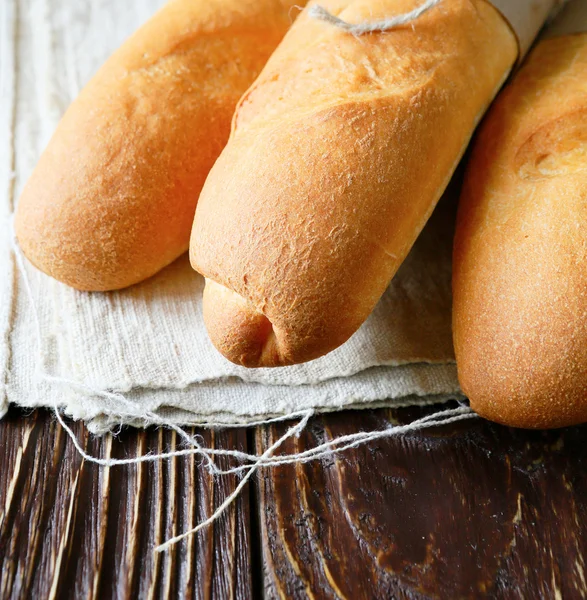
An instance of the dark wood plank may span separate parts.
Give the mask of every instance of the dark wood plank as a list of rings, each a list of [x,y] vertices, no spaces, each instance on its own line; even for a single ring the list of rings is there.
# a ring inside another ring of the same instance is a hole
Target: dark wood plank
[[[47,411],[36,411],[26,418],[13,410],[0,424],[0,598],[96,598],[251,598],[253,594],[251,566],[249,493],[243,494],[236,503],[214,526],[178,544],[167,554],[153,554],[153,547],[210,515],[238,483],[236,476],[227,476],[215,482],[194,456],[138,465],[103,468],[81,459],[66,434]],[[128,457],[180,447],[177,435],[168,430],[124,431],[118,438],[90,436],[81,423],[74,423],[72,427],[88,452],[99,457]],[[247,448],[246,430],[219,433],[201,432],[207,445],[220,448]]]
[[[179,544],[169,554],[153,555],[153,546],[205,519],[237,484],[234,476],[213,480],[194,457],[126,467],[101,468],[82,460],[50,414],[41,410],[25,418],[15,411],[0,424],[0,598],[246,598],[258,596],[264,583],[267,598],[579,598],[587,596],[585,580],[587,485],[583,476],[587,461],[586,426],[551,432],[520,432],[478,420],[371,444],[326,460],[261,472],[254,487],[257,500],[251,507],[248,492],[211,528]],[[408,422],[426,410],[346,412],[317,418],[299,439],[286,442],[285,451],[299,451],[341,434],[387,426],[391,422]],[[165,430],[125,431],[118,439],[90,437],[80,423],[72,426],[89,452],[101,456],[124,457],[179,447],[177,435]],[[247,447],[247,433],[243,430],[222,433],[202,432],[205,443],[214,447]],[[260,451],[282,434],[285,425],[259,430],[255,440]]]
[[[265,582],[267,598],[575,598],[587,597],[584,558],[587,554],[587,478],[587,426],[547,432],[531,432],[504,428],[479,419],[372,443],[338,456],[302,465],[280,467],[262,472],[258,479],[264,561],[267,566]],[[300,451],[339,435],[386,427],[392,422],[408,422],[431,409],[404,409],[332,414],[314,419],[305,434],[284,444],[284,451]],[[285,431],[286,425],[268,427],[257,434],[258,451],[267,447]]]

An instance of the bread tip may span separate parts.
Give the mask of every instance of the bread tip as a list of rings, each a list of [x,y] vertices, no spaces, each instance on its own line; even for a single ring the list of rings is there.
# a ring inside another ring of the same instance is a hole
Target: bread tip
[[[235,364],[250,368],[286,366],[293,362],[281,351],[273,324],[265,315],[257,310],[244,298],[235,292],[211,280],[206,279],[203,304],[204,320],[210,339],[218,351],[227,359]]]

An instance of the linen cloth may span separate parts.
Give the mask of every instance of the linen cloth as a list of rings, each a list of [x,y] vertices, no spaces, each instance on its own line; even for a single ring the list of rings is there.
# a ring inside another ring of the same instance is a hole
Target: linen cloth
[[[153,415],[173,424],[242,423],[312,408],[319,410],[432,403],[459,396],[451,337],[450,259],[458,182],[453,182],[398,274],[366,323],[345,345],[328,355],[307,364],[278,369],[246,369],[227,362],[210,344],[203,324],[201,306],[203,279],[191,269],[186,255],[149,280],[117,293],[80,293],[53,280],[24,262],[35,310],[12,246],[11,216],[23,186],[68,104],[114,49],[162,4],[161,0],[4,0],[0,4],[0,281],[0,414],[12,403],[26,407],[59,406],[75,418],[85,419],[93,431],[102,432],[121,422],[141,426],[153,423]],[[116,390],[145,411],[144,415],[117,415],[116,400],[94,392]],[[48,381],[39,376],[40,371],[70,382]]]

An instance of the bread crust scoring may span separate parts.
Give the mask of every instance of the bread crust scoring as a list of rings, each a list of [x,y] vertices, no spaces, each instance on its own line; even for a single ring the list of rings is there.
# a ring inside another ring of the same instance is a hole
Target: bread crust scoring
[[[454,306],[453,325],[459,380],[474,409],[485,417],[509,425],[530,428],[559,427],[587,421],[587,76],[587,33],[549,39],[539,43],[520,72],[492,107],[478,136],[467,171],[459,209],[454,252],[453,277]]]
[[[450,0],[427,12],[411,25],[384,33],[365,35],[359,39],[302,13],[236,110],[231,138],[208,177],[196,213],[191,243],[191,258],[194,268],[217,284],[205,297],[207,324],[213,343],[229,360],[249,366],[276,366],[306,361],[324,354],[346,341],[366,319],[413,244],[445,188],[475,126],[515,61],[517,53],[516,39],[499,13],[483,0]],[[349,22],[380,18],[415,8],[418,0],[354,1],[324,1],[326,9]],[[242,297],[243,301],[232,303],[230,318],[219,285]],[[263,333],[251,331],[254,314],[263,314],[273,327],[269,331],[261,319]]]

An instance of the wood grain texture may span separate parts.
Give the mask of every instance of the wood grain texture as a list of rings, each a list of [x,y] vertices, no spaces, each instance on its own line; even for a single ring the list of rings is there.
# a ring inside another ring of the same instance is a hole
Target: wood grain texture
[[[587,552],[587,484],[583,475],[587,466],[586,427],[546,432],[529,432],[501,427],[479,419],[410,435],[397,439],[386,439],[347,452],[335,458],[263,472],[258,485],[261,514],[263,555],[266,563],[265,588],[267,598],[582,598],[587,596],[584,558]],[[335,414],[317,418],[299,439],[288,441],[283,451],[300,451],[337,436],[361,430],[386,428],[390,422],[408,422],[426,412],[420,409],[367,411],[353,415]],[[264,448],[283,433],[284,424],[263,430],[257,437],[258,450]]]
[[[249,498],[247,491],[237,500],[234,510],[227,513],[211,528],[178,544],[169,553],[153,554],[153,547],[207,517],[236,486],[236,476],[228,476],[215,482],[194,457],[178,458],[156,463],[102,468],[81,459],[66,434],[47,411],[36,411],[26,418],[13,411],[0,425],[0,598],[89,598],[198,598],[249,598],[253,595],[250,562]],[[161,430],[125,431],[118,437],[93,438],[79,422],[72,426],[88,453],[103,457],[127,457],[174,448],[179,445],[175,432]],[[201,432],[207,446],[247,448],[246,431]]]
[[[333,598],[425,598],[570,599],[587,597],[584,557],[587,553],[587,444],[587,426],[544,432],[514,430],[477,420],[372,443],[334,458],[259,472],[250,494],[247,490],[214,527],[184,541],[167,554],[153,555],[152,546],[206,518],[237,484],[232,475],[214,482],[194,457],[126,467],[101,468],[82,460],[50,413],[38,410],[27,416],[13,410],[0,426],[0,599],[34,598],[258,598],[326,599]],[[315,418],[300,439],[287,441],[282,451],[302,450],[338,435],[412,421],[433,409],[403,409],[337,413]],[[72,426],[87,450],[97,456],[127,457],[180,446],[175,434],[166,430],[125,431],[118,437],[93,438],[79,422]],[[287,424],[251,431],[201,432],[207,445],[260,451],[282,434]]]

